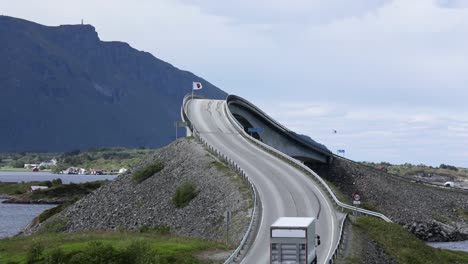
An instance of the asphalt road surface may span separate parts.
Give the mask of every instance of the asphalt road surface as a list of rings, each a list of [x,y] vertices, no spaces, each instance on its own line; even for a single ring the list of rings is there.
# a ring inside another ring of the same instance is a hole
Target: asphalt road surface
[[[271,224],[280,217],[317,217],[316,231],[321,237],[321,244],[317,249],[318,263],[326,263],[331,257],[339,236],[339,219],[342,215],[335,211],[331,202],[322,190],[306,175],[299,170],[295,168],[251,143],[238,133],[233,124],[231,124],[224,111],[225,101],[215,100],[195,99],[189,101],[187,107],[188,116],[197,132],[209,143],[238,164],[246,173],[256,187],[262,204],[263,213],[256,237],[242,262],[248,264],[256,264],[269,263],[270,259],[269,240],[269,229]]]

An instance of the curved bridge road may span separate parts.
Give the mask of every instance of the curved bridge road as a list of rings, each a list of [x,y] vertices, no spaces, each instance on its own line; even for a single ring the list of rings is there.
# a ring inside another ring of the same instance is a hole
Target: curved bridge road
[[[242,262],[248,264],[258,264],[269,263],[269,227],[278,217],[285,216],[313,217],[317,218],[317,232],[321,237],[321,244],[317,249],[318,263],[327,263],[331,257],[336,246],[339,234],[339,218],[341,214],[335,211],[330,201],[323,191],[317,187],[309,177],[297,169],[249,142],[241,135],[230,122],[225,112],[226,102],[218,100],[195,99],[188,102],[186,112],[193,125],[194,129],[209,143],[237,163],[247,174],[256,187],[262,204],[262,215],[257,234]]]

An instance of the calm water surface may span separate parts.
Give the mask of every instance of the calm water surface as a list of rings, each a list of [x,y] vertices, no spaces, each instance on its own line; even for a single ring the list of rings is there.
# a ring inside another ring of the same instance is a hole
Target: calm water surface
[[[7,204],[1,203],[1,202],[5,200],[0,200],[0,233],[0,238],[10,237],[15,235],[28,225],[33,219],[45,210],[57,206],[55,205],[35,205],[25,204],[27,205],[19,204]]]
[[[468,239],[467,241],[453,242],[436,242],[426,243],[429,245],[435,248],[438,248],[452,250],[463,251],[468,252]]]
[[[5,204],[1,203],[3,201],[0,198],[0,238],[3,238],[13,236],[20,232],[24,228],[37,216],[44,211],[55,206],[57,205],[45,205],[23,204]],[[116,175],[74,175],[54,174],[47,172],[6,172],[0,171],[0,182],[16,182],[43,181],[52,180],[58,178],[62,179],[62,183],[79,183],[100,180],[111,180],[115,179]]]
[[[18,182],[43,181],[52,180],[58,178],[62,179],[62,183],[68,183],[72,182],[75,183],[79,183],[100,180],[107,180],[105,179],[111,180],[115,179],[116,175],[77,175],[57,174],[53,174],[49,172],[8,172],[0,171],[0,182]]]

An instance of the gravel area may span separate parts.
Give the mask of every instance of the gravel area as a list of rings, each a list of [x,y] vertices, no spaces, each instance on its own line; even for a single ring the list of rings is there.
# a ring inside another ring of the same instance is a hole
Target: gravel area
[[[118,230],[123,229],[136,230],[145,225],[150,226],[165,225],[170,227],[171,233],[179,235],[220,241],[225,239],[225,212],[229,209],[232,213],[230,231],[231,243],[238,243],[244,234],[249,223],[252,200],[251,193],[240,177],[222,165],[198,143],[193,139],[181,139],[165,147],[130,171],[85,197],[61,213],[49,219],[42,224],[25,230],[26,234],[37,232],[49,223],[60,218],[68,220],[63,232],[72,232],[94,230]],[[198,194],[185,208],[176,208],[171,201],[177,187],[187,181],[193,182],[197,186]],[[139,184],[132,179],[131,173],[155,161],[162,161],[165,166],[162,170]]]

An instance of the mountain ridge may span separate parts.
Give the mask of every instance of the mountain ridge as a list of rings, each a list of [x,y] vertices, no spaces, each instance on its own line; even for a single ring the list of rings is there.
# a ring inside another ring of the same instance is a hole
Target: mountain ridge
[[[167,144],[175,138],[173,122],[180,119],[180,107],[183,96],[191,91],[192,81],[199,81],[203,83],[203,89],[199,93],[205,97],[217,99],[225,98],[226,93],[203,79],[188,71],[181,70],[145,51],[138,51],[125,42],[113,41],[101,41],[94,27],[90,25],[64,25],[51,27],[20,19],[4,16],[0,16],[0,47],[0,91],[0,152],[33,151],[63,151],[96,147],[112,146],[157,148]]]

